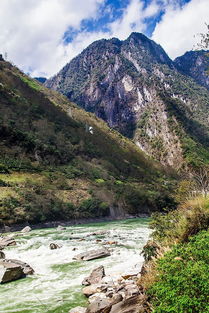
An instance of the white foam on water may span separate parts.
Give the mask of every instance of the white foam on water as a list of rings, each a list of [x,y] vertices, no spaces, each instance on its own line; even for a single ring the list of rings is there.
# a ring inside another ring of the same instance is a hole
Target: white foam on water
[[[80,291],[81,283],[84,277],[88,275],[95,266],[104,265],[106,274],[116,278],[125,272],[140,269],[143,259],[140,253],[151,232],[143,218],[132,221],[122,221],[99,224],[66,227],[68,229],[61,231],[54,229],[46,230],[42,229],[33,231],[27,234],[21,235],[17,238],[17,246],[5,249],[6,257],[23,261],[29,264],[35,271],[34,275],[8,284],[0,285],[0,313],[19,312],[24,312],[24,308],[28,312],[43,312],[43,307],[39,309],[40,303],[49,309],[54,307],[66,297],[69,304],[69,309]],[[73,257],[78,254],[89,250],[101,248],[102,244],[96,242],[97,237],[103,241],[117,241],[117,245],[108,246],[111,250],[111,256],[106,258],[96,260],[87,262],[74,262]],[[51,241],[63,246],[60,249],[52,250],[48,247]],[[107,232],[102,235],[88,235],[97,231]],[[71,239],[74,238],[83,238],[86,240]],[[56,310],[56,312],[65,312],[63,311]],[[75,252],[72,248],[76,248]],[[20,305],[23,308],[19,309]]]

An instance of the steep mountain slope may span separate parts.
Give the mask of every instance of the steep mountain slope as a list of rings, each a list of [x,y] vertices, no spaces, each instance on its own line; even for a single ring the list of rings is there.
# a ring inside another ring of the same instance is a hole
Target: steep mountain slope
[[[88,111],[93,112],[98,116],[106,121],[110,127],[116,129],[124,135],[133,139],[138,146],[150,155],[156,158],[164,164],[168,164],[176,168],[182,168],[187,163],[191,163],[208,160],[208,154],[207,149],[209,141],[208,132],[209,94],[206,89],[194,83],[192,79],[180,74],[175,68],[173,63],[160,46],[143,35],[138,33],[132,33],[126,41],[115,39],[97,41],[92,44],[68,64],[54,77],[48,80],[45,85],[62,93]]]
[[[174,61],[175,67],[181,72],[193,78],[196,82],[209,90],[209,76],[208,72],[209,68],[209,51],[201,50],[197,51],[190,51],[181,56],[176,58]]]
[[[83,217],[114,216],[122,216],[127,213],[143,213],[163,208],[172,204],[168,180],[159,165],[147,157],[129,140],[112,130],[101,120],[79,108],[62,95],[47,89],[36,81],[28,77],[7,62],[0,60],[0,207],[0,225],[24,222],[42,222],[48,220],[67,219]]]

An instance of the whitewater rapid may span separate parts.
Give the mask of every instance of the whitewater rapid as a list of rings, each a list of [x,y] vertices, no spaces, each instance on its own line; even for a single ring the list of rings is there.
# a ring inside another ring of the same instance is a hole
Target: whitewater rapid
[[[133,270],[139,270],[143,262],[143,258],[140,254],[142,248],[148,239],[151,232],[148,225],[148,219],[141,218],[137,219],[72,226],[66,227],[66,230],[48,229],[35,230],[25,234],[15,233],[17,245],[5,249],[6,258],[18,259],[27,263],[34,269],[35,274],[23,279],[5,284],[0,285],[0,313],[18,312],[25,313],[67,313],[72,307],[86,305],[86,300],[81,291],[82,289],[81,283],[84,277],[88,276],[93,269],[102,264],[105,268],[106,275],[114,276],[119,276],[125,272]],[[82,252],[100,248],[105,241],[116,241],[117,245],[108,246],[111,250],[111,256],[87,262],[83,261],[79,262],[73,260],[74,256]],[[52,250],[48,246],[52,242],[62,246],[60,249]],[[96,232],[102,232],[102,234],[92,234]]]

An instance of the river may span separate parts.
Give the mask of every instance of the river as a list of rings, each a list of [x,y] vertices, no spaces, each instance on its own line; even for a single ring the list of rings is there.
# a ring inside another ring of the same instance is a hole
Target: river
[[[115,276],[119,275],[132,269],[140,268],[144,259],[140,254],[142,248],[148,239],[151,232],[148,225],[149,219],[143,218],[133,219],[118,221],[80,225],[66,227],[66,230],[58,230],[54,228],[34,230],[25,234],[17,233],[16,239],[17,245],[12,247],[5,248],[6,258],[11,258],[20,260],[26,262],[35,270],[35,274],[20,280],[0,285],[0,313],[16,312],[27,313],[67,313],[72,308],[76,306],[85,306],[87,302],[81,291],[82,289],[81,283],[84,277],[88,276],[93,268],[104,264],[106,275]],[[73,261],[73,256],[91,249],[98,249],[104,241],[117,241],[117,245],[108,246],[111,250],[111,256],[104,258],[86,262]],[[49,244],[53,242],[63,246],[60,249],[50,250]],[[102,234],[92,235],[96,232],[105,232]],[[102,242],[95,242],[99,239]]]

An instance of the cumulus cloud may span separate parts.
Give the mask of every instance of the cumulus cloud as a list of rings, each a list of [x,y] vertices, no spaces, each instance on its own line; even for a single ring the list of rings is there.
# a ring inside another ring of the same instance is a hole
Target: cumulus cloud
[[[175,3],[174,6],[171,1],[165,8],[165,12],[160,22],[156,26],[152,36],[152,39],[159,43],[166,51],[171,58],[174,58],[183,54],[188,50],[192,50],[199,39],[197,35],[199,33],[205,33],[206,29],[205,24],[208,20],[209,13],[209,9],[208,0],[191,0],[190,2],[182,6]]]
[[[113,36],[123,39],[127,38],[127,36],[129,36],[131,32],[135,31],[140,32],[144,32],[146,29],[146,24],[145,19],[151,17],[155,15],[159,12],[160,8],[159,3],[158,5],[156,1],[151,1],[151,2],[145,9],[144,6],[144,2],[142,1],[136,0],[132,0],[126,9],[125,8],[121,18],[113,22],[109,25],[110,33]]]
[[[26,71],[30,71],[34,75],[51,75],[63,66],[69,58],[67,55],[67,48],[63,40],[63,36],[69,27],[75,29],[79,29],[81,22],[85,19],[95,18],[97,14],[99,5],[104,1],[102,0],[25,0],[1,0],[0,21],[0,48],[2,53],[7,52],[9,60],[13,61],[20,67]]]
[[[172,58],[183,53],[188,49],[192,49],[193,44],[195,40],[193,36],[199,32],[204,32],[204,24],[209,14],[208,0],[192,0],[184,6],[180,5],[182,0],[151,0],[149,3],[144,0],[129,0],[127,6],[123,8],[121,14],[114,20],[113,5],[107,5],[107,0],[1,0],[0,21],[0,53],[8,52],[8,58],[26,72],[30,72],[32,76],[44,76],[48,77],[54,74],[92,42],[98,39],[116,37],[123,39],[127,38],[133,31],[146,33],[148,20],[157,16],[163,10],[164,13],[160,21],[156,26],[152,38],[162,45]],[[86,30],[82,23],[87,20],[94,22],[98,20],[104,12],[109,12],[109,19],[101,30]],[[64,39],[64,35],[70,34],[71,30],[74,34],[72,41],[68,42]]]

